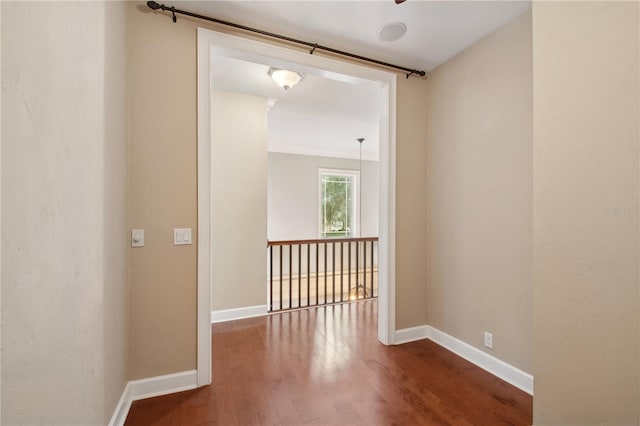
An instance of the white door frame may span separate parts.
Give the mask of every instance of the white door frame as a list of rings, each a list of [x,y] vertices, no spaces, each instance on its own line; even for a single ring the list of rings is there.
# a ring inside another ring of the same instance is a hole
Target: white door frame
[[[211,123],[211,98],[213,91],[211,67],[215,49],[243,52],[250,55],[272,58],[276,67],[278,61],[282,61],[320,69],[338,79],[366,81],[383,89],[384,96],[381,116],[379,161],[380,173],[379,196],[379,242],[378,274],[379,280],[378,315],[378,339],[385,345],[393,344],[395,332],[395,252],[396,158],[396,74],[336,60],[202,28],[198,28],[197,39],[197,99],[198,110],[197,151],[198,207],[197,308],[197,385],[201,386],[211,383],[211,309],[210,304],[211,286],[212,244],[211,149],[212,140]]]

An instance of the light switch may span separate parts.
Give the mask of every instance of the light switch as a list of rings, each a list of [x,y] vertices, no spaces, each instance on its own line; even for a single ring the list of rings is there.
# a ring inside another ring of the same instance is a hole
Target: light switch
[[[131,247],[144,247],[144,230],[142,229],[133,229],[131,232]]]
[[[188,245],[192,244],[191,232],[191,228],[174,228],[174,245]]]

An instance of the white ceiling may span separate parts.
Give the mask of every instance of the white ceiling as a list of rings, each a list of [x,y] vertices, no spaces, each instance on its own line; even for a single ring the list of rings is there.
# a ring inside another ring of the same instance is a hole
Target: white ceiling
[[[431,1],[409,0],[397,6],[393,0],[365,0],[361,1],[176,1],[167,5],[312,42],[412,68],[431,70],[530,8],[530,1]],[[269,114],[269,150],[321,154],[352,157],[357,153],[356,137],[365,137],[364,158],[377,159],[378,93],[374,87],[359,85],[322,77],[322,73],[308,73],[299,85],[286,92],[274,84],[267,74],[268,62],[257,63],[221,55],[214,63],[214,84],[215,88],[279,99]],[[398,21],[405,23],[409,29],[404,37],[394,42],[384,42],[377,39],[378,30],[386,24]]]
[[[272,152],[282,152],[309,155],[350,158],[358,158],[359,145],[356,138],[366,138],[363,147],[363,159],[378,160],[379,102],[380,89],[373,86],[346,82],[324,77],[307,71],[302,82],[293,88],[286,91],[274,83],[268,74],[269,64],[251,62],[226,56],[215,55],[212,66],[213,81],[215,89],[248,94],[278,100],[268,113],[268,149]],[[294,64],[288,69],[297,69]]]

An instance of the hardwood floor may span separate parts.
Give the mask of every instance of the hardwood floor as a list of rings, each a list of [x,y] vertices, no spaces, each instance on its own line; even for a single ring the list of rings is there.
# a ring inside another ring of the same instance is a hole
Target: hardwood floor
[[[143,425],[521,425],[532,425],[532,397],[428,340],[387,347],[377,341],[377,300],[289,312],[264,317],[220,323],[213,326],[213,367],[214,383],[210,386],[191,391],[133,402],[126,426]]]

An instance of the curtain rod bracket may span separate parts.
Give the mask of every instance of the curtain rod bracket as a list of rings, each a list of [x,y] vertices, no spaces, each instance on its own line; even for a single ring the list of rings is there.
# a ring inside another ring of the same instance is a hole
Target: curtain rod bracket
[[[195,18],[204,20],[246,31],[255,33],[287,42],[303,45],[311,48],[310,54],[314,54],[317,49],[362,61],[397,70],[406,72],[407,79],[412,75],[418,75],[424,77],[427,72],[420,70],[412,69],[370,58],[325,46],[294,38],[250,27],[195,13],[175,8],[174,6],[168,7],[153,0],[149,0],[146,4],[152,10],[171,11],[173,23],[177,22],[176,14],[181,14]]]

